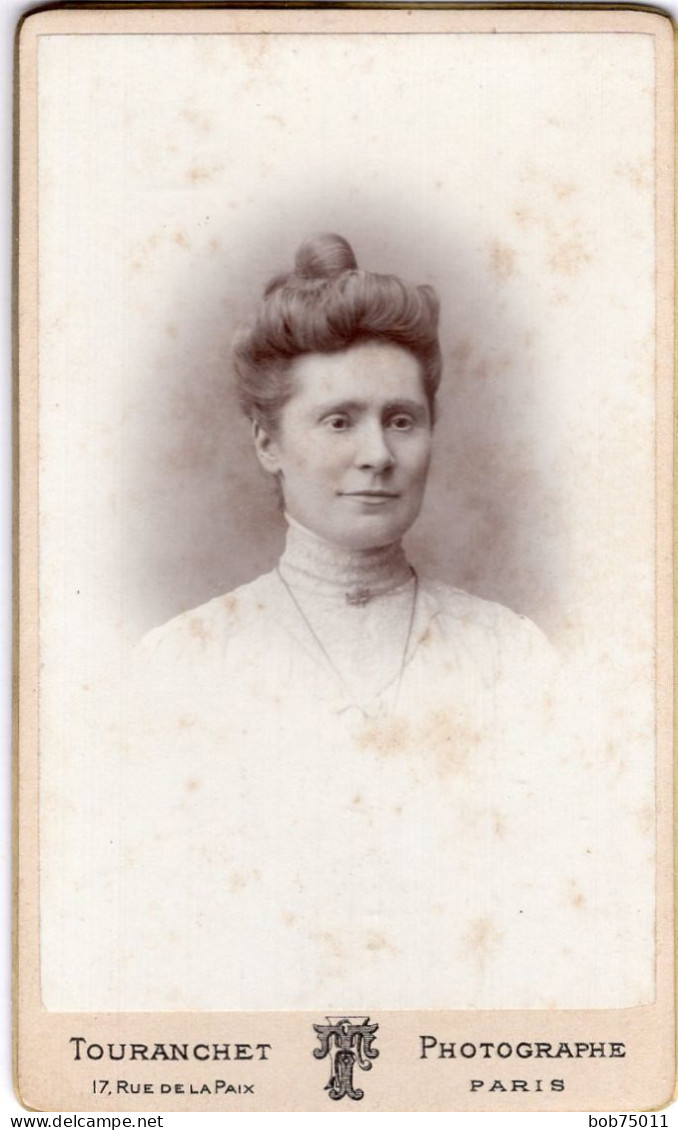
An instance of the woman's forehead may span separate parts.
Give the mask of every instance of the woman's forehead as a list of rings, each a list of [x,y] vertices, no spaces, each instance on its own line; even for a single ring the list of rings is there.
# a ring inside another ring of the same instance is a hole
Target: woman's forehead
[[[419,361],[407,350],[393,343],[366,341],[337,352],[305,354],[295,360],[291,367],[294,389],[293,398],[308,403],[335,399],[362,403],[385,402],[405,400],[426,402]]]

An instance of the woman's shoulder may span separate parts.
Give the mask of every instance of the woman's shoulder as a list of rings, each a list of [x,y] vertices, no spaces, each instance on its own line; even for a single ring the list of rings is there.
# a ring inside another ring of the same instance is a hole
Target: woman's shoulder
[[[543,632],[530,618],[498,602],[479,597],[441,581],[423,578],[421,582],[422,591],[434,606],[438,618],[453,629],[465,628],[490,636],[500,645],[552,653],[552,648]]]
[[[163,658],[169,661],[196,657],[207,652],[223,651],[235,635],[251,625],[253,620],[265,610],[271,574],[265,574],[252,581],[174,617],[165,623],[151,630],[140,642],[137,648],[138,655],[143,661]]]

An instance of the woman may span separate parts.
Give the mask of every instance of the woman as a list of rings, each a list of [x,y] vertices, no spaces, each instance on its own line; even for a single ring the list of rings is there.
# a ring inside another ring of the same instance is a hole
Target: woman
[[[509,610],[419,575],[405,557],[400,540],[418,516],[428,472],[441,359],[437,333],[438,303],[433,290],[360,270],[349,245],[338,235],[320,235],[300,246],[293,272],[271,280],[252,326],[236,337],[235,366],[241,404],[250,419],[258,461],[278,484],[288,523],[287,545],[276,570],[155,630],[143,644],[143,721],[137,731],[151,773],[142,792],[154,795],[156,857],[141,872],[167,878],[164,890],[127,883],[131,901],[146,898],[142,936],[174,940],[137,982],[133,1007],[231,1008],[332,1008],[535,1007],[553,1002],[553,955],[533,940],[544,937],[544,892],[552,878],[553,848],[548,835],[549,799],[556,803],[558,772],[543,752],[553,655],[537,627]],[[566,983],[577,982],[571,961],[561,959]],[[149,853],[148,834],[133,849]],[[555,914],[556,935],[566,920]]]
[[[300,645],[325,686],[323,691],[342,701],[342,709],[363,720],[394,716],[402,692],[408,694],[406,715],[420,703],[422,687],[408,672],[412,661],[441,645],[457,684],[454,698],[464,705],[474,726],[486,729],[493,719],[499,683],[527,665],[532,676],[538,663],[551,664],[548,648],[535,626],[504,608],[418,576],[406,559],[400,541],[419,514],[429,466],[437,390],[441,374],[437,299],[431,287],[408,287],[397,278],[360,271],[349,244],[337,235],[320,235],[301,245],[293,272],[271,280],[253,326],[237,335],[234,353],[240,403],[251,422],[256,452],[262,467],[277,480],[288,524],[287,546],[278,567],[270,575],[184,615],[150,636],[145,646],[152,652],[184,655],[197,650],[202,664],[208,639],[212,649],[228,648],[244,625],[250,635],[257,621],[265,638],[272,629],[271,614],[296,638],[290,661],[295,662]]]

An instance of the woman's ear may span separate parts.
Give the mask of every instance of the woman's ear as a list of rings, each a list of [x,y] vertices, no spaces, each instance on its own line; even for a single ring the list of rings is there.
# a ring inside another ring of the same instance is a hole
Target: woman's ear
[[[271,474],[278,474],[281,469],[278,445],[275,440],[258,421],[252,421],[252,433],[256,454],[264,470]]]

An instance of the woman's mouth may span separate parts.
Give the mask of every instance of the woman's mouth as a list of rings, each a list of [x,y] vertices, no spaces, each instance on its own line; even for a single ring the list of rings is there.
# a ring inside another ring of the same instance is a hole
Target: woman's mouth
[[[379,490],[362,490],[364,491],[346,492],[340,492],[342,497],[346,497],[350,498],[373,505],[384,504],[400,497],[398,493],[389,491]]]

